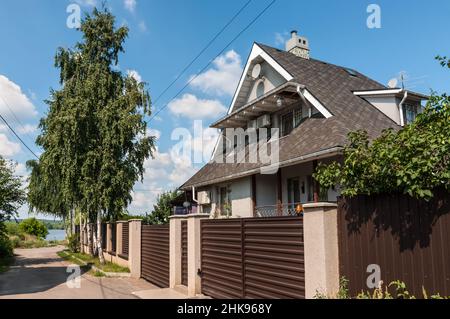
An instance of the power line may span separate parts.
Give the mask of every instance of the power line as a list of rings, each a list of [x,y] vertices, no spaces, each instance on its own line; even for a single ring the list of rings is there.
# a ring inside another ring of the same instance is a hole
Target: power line
[[[154,102],[155,105],[165,93],[178,81],[181,77],[198,59],[215,41],[232,23],[253,0],[249,0],[227,23],[209,42],[197,55],[179,74],[169,85],[166,89],[164,89],[162,93],[158,96]]]
[[[201,69],[198,73],[187,82],[185,86],[179,90],[175,96],[166,104],[161,108],[150,118],[149,123],[159,114],[174,100],[201,74],[211,65],[213,61],[223,54],[234,41],[235,41],[246,31],[269,9],[277,0],[273,0],[242,30],[216,55],[213,59],[209,61],[207,65]]]
[[[9,124],[4,117],[0,114],[0,118],[12,132],[23,145],[39,160],[39,158],[28,146],[20,137]]]
[[[24,134],[27,135],[30,141],[33,142],[33,138],[31,136],[26,130],[25,126],[24,125],[17,116],[6,100],[0,94],[0,97],[13,116],[16,122],[17,123],[21,126],[24,131]]]

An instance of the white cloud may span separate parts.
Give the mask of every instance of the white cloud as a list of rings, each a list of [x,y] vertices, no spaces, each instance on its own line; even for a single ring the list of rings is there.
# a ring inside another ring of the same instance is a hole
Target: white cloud
[[[143,82],[142,81],[142,78],[140,74],[135,70],[127,70],[127,75],[133,78],[139,83]]]
[[[242,73],[242,64],[241,57],[233,50],[231,50],[214,60],[212,68],[206,71],[195,78],[191,76],[191,86],[204,92],[210,94],[221,96],[227,95],[230,96],[234,95],[238,83]]]
[[[34,119],[38,114],[35,107],[28,97],[24,94],[19,86],[4,76],[0,74],[0,112],[4,117],[6,113],[7,114],[11,114],[11,109],[17,117],[21,120]]]
[[[124,0],[124,6],[128,11],[133,12],[135,11],[137,5],[137,1],[135,0]]]
[[[18,154],[21,150],[21,145],[10,141],[6,135],[4,134],[0,134],[0,155],[4,157],[8,157],[8,158]]]
[[[152,136],[156,138],[157,140],[161,138],[162,132],[156,129],[154,129],[148,128],[147,131],[147,136]]]
[[[145,32],[147,31],[147,26],[145,22],[146,21],[141,21],[138,25],[140,31]]]
[[[226,107],[218,100],[214,100],[200,99],[194,95],[190,94],[184,94],[181,98],[173,100],[168,106],[171,113],[177,116],[181,116],[193,119],[218,118],[227,111]]]
[[[275,45],[278,46],[284,46],[289,38],[289,33],[287,32],[280,33],[278,32],[276,33],[275,34]]]
[[[29,124],[25,124],[22,128],[22,126],[18,127],[17,131],[21,134],[28,134],[35,133],[37,131],[37,127],[34,125]]]

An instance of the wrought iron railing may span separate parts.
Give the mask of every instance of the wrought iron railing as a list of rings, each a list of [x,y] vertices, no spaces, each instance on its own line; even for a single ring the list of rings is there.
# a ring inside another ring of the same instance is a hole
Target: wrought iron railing
[[[291,203],[293,204],[276,205],[272,205],[262,206],[256,207],[256,217],[269,217],[292,216],[303,216],[303,208],[302,203]]]

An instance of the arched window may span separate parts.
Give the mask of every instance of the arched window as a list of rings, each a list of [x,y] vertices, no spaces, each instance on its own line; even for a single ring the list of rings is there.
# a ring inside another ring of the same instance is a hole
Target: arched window
[[[257,86],[256,93],[257,98],[259,98],[264,95],[265,91],[264,81],[260,81]]]

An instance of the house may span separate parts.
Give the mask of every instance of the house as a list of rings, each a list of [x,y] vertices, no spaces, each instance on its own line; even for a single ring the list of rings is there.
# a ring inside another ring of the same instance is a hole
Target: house
[[[284,51],[258,43],[254,43],[227,115],[210,126],[222,131],[211,161],[183,185],[180,189],[193,192],[193,200],[198,207],[198,212],[216,217],[261,217],[299,214],[304,203],[323,201],[335,202],[340,193],[338,188],[322,190],[311,176],[319,163],[329,163],[333,161],[342,161],[342,152],[349,132],[366,129],[371,139],[379,136],[382,130],[390,128],[397,130],[414,120],[427,96],[399,88],[387,87],[352,69],[316,60],[310,57],[309,40],[293,31]],[[266,153],[276,161],[269,162],[261,160],[261,155],[255,162],[248,159],[264,148],[271,149]],[[257,143],[249,138],[253,134],[257,137]],[[227,133],[230,129],[234,134],[231,138]]]

